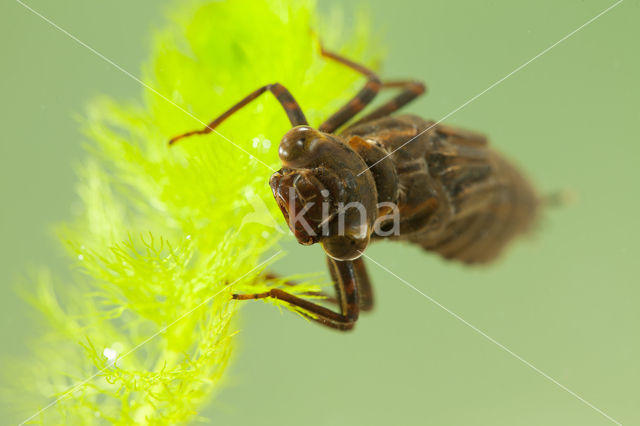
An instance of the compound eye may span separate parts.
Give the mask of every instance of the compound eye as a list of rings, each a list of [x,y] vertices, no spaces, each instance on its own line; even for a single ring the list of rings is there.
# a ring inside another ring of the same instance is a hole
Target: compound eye
[[[303,139],[297,139],[295,140],[283,140],[279,147],[279,154],[280,158],[284,161],[294,161],[302,156],[306,153],[305,140]]]
[[[309,127],[301,126],[290,130],[283,138],[279,146],[279,156],[284,165],[296,168],[305,166],[309,164],[311,159],[310,151],[312,142],[312,131]]]

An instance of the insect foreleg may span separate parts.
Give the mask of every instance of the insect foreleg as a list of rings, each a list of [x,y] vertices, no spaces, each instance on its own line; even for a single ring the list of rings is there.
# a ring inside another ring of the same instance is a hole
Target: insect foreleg
[[[358,273],[353,261],[338,261],[330,259],[332,275],[337,293],[337,300],[339,304],[341,314],[317,304],[290,294],[280,289],[273,289],[267,292],[254,294],[234,294],[233,298],[237,300],[246,300],[266,298],[270,297],[284,301],[296,307],[300,308],[299,312],[310,319],[328,327],[344,331],[352,329],[359,315],[358,290]]]
[[[340,305],[339,304],[336,298],[321,291],[317,292],[313,291],[303,293],[303,295],[308,296],[318,296],[324,298],[321,300],[331,303]],[[265,276],[266,279],[271,280],[278,280],[282,278],[276,274],[272,273],[267,273]],[[298,283],[291,281],[285,281],[281,283],[285,286],[290,287],[298,286]]]
[[[352,261],[357,284],[359,297],[358,301],[360,310],[368,311],[373,308],[374,301],[372,288],[363,259],[361,257]],[[329,270],[334,283],[339,282],[338,277],[334,267],[334,262],[331,258],[327,257],[327,261]]]
[[[285,87],[278,83],[275,83],[261,87],[247,96],[228,110],[208,124],[204,129],[187,132],[172,138],[169,142],[170,145],[186,137],[199,134],[208,134],[230,116],[268,90],[275,96],[284,109],[289,119],[292,126],[304,125],[308,124],[301,108],[291,94]]]

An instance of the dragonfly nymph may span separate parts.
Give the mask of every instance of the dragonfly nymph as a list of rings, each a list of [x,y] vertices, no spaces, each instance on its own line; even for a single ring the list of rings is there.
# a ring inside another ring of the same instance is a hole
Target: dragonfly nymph
[[[301,108],[287,89],[279,83],[266,85],[253,92],[202,129],[185,133],[171,139],[171,144],[187,136],[209,133],[235,112],[265,92],[270,91],[283,107],[292,125],[279,144],[279,153],[283,167],[271,177],[270,184],[274,197],[296,239],[303,245],[320,243],[327,255],[329,269],[337,295],[326,300],[336,306],[334,310],[278,289],[256,294],[235,294],[234,298],[240,300],[275,298],[294,305],[315,322],[340,330],[352,330],[360,311],[373,309],[373,293],[362,255],[370,242],[385,238],[408,241],[447,258],[470,264],[482,264],[494,260],[512,239],[530,229],[537,216],[539,198],[525,177],[508,161],[488,146],[486,138],[481,134],[426,120],[414,115],[391,115],[396,111],[424,93],[425,85],[414,81],[382,82],[374,72],[337,54],[322,49],[321,54],[367,77],[364,86],[354,97],[316,129],[310,127]],[[366,107],[382,89],[400,89],[398,95],[338,133],[335,132]]]

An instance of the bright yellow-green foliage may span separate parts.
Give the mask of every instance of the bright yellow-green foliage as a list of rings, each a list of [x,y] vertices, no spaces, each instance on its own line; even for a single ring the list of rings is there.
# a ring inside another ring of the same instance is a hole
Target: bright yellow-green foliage
[[[33,348],[37,359],[26,362],[31,374],[23,375],[20,397],[30,388],[38,402],[25,408],[25,418],[60,397],[60,401],[42,411],[30,421],[48,424],[173,424],[194,419],[203,403],[217,390],[233,346],[234,324],[231,320],[240,304],[231,300],[231,293],[262,291],[272,285],[259,277],[278,255],[276,241],[287,230],[268,188],[269,175],[278,167],[277,147],[280,137],[290,126],[280,106],[268,93],[225,122],[218,131],[265,164],[260,163],[217,134],[192,137],[169,149],[168,138],[203,125],[172,103],[179,105],[205,123],[259,86],[277,81],[287,86],[301,104],[313,126],[339,107],[363,80],[356,73],[320,58],[317,32],[324,34],[325,43],[355,57],[362,57],[358,42],[366,31],[360,29],[347,44],[336,19],[330,25],[317,18],[311,1],[256,0],[200,3],[173,12],[169,28],[156,34],[155,46],[143,80],[172,102],[142,87],[143,103],[126,105],[103,99],[92,104],[86,121],[88,158],[79,169],[79,194],[82,207],[78,218],[59,231],[76,271],[73,281],[53,283],[47,272],[39,276],[39,291],[32,299],[44,313],[48,331]],[[318,288],[306,283],[297,292]]]

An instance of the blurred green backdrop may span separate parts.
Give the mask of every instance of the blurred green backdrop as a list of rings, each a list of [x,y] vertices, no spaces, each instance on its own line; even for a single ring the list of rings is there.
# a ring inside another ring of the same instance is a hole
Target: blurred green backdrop
[[[517,243],[498,264],[482,269],[468,269],[402,244],[375,244],[367,254],[621,423],[640,424],[640,342],[639,230],[639,192],[640,56],[638,51],[640,3],[628,0],[446,120],[488,134],[496,147],[520,164],[544,193],[566,188],[576,194],[576,203],[548,211],[532,239]],[[353,334],[335,333],[258,302],[246,307],[228,384],[203,414],[214,424],[343,425],[367,424],[586,425],[612,424],[606,418],[377,266],[369,265],[377,296],[377,310],[362,318]],[[83,140],[74,117],[96,93],[124,99],[141,96],[138,84],[13,1],[0,4],[2,63],[0,83],[3,142],[0,146],[1,334],[3,356],[25,354],[36,330],[14,287],[31,265],[49,264],[62,275],[66,268],[48,228],[70,216],[75,198],[73,164],[83,158],[81,147]],[[357,9],[369,10],[376,33],[389,53],[380,74],[394,78],[411,77],[426,80],[430,94],[408,109],[437,120],[614,3],[604,0],[516,2],[378,0],[345,4],[347,22]],[[165,1],[60,1],[31,0],[28,4],[137,76],[154,27],[162,25]],[[324,270],[320,248],[303,248],[291,243],[289,256],[277,264],[278,272],[291,273]],[[323,1],[320,10],[326,12],[339,1]]]

